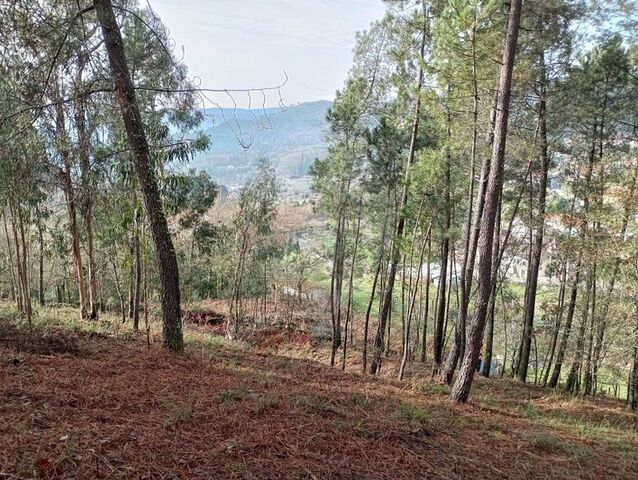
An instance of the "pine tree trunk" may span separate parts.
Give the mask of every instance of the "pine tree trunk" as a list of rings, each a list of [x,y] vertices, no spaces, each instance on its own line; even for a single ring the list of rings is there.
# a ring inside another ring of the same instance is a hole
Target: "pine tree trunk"
[[[431,224],[430,224],[420,247],[417,275],[414,287],[409,293],[409,303],[404,334],[403,344],[404,344],[402,357],[398,376],[398,380],[402,380],[404,375],[406,365],[408,360],[409,350],[409,341],[410,337],[411,321],[414,310],[417,295],[418,287],[420,280],[424,256],[431,232]]]
[[[479,261],[479,286],[475,310],[472,317],[466,348],[459,374],[454,384],[451,395],[454,400],[464,403],[468,399],[481,348],[488,306],[492,288],[491,282],[492,260],[492,245],[499,199],[502,181],[509,112],[512,78],[521,14],[522,0],[511,0],[507,33],[504,46],[499,85],[499,96],[490,169],[483,216],[483,223],[479,243],[481,255]]]
[[[587,323],[589,316],[590,304],[595,272],[590,270],[588,277],[581,321],[578,331],[575,350],[575,357],[566,382],[565,390],[575,395],[579,392],[581,386],[580,379],[585,338],[585,334]]]
[[[348,338],[348,327],[352,328],[351,324],[353,315],[352,316],[353,300],[353,289],[354,275],[360,237],[360,231],[362,215],[363,202],[363,198],[359,198],[359,206],[355,231],[355,240],[349,277],[348,292],[348,299],[344,334],[342,364],[342,370],[345,370]]]
[[[93,4],[100,22],[111,69],[115,90],[115,97],[120,108],[132,152],[135,170],[151,229],[156,250],[161,287],[160,293],[163,317],[163,344],[174,351],[183,351],[183,340],[180,301],[179,274],[176,255],[161,200],[151,161],[149,148],[135,92],[126,61],[122,37],[114,15],[111,0],[94,0]]]
[[[346,228],[345,209],[345,196],[349,189],[349,184],[348,187],[342,186],[341,193],[341,204],[337,218],[337,228],[335,242],[335,248],[331,273],[331,294],[330,298],[331,310],[332,332],[332,342],[330,363],[331,367],[335,365],[337,351],[340,347],[342,342],[341,335],[341,305],[343,285],[343,275],[345,251],[345,232]]]
[[[541,53],[540,62],[541,68],[540,72],[541,84],[538,115],[540,144],[539,151],[541,176],[539,181],[537,225],[529,262],[527,288],[525,299],[523,326],[523,332],[517,377],[520,381],[525,382],[527,377],[532,336],[537,292],[538,278],[543,248],[543,243],[548,173],[550,161],[548,147],[546,112],[546,76],[544,58],[544,54]]]
[[[416,88],[417,95],[415,105],[408,156],[404,172],[404,182],[402,198],[399,207],[389,274],[384,294],[377,332],[374,343],[373,359],[371,365],[371,373],[376,374],[380,372],[384,347],[384,335],[390,314],[393,298],[393,290],[400,254],[401,245],[406,221],[404,209],[408,201],[408,172],[414,161],[416,150],[416,144],[420,120],[421,104],[421,93],[424,77],[423,67],[419,66],[418,78]],[[420,58],[424,59],[428,26],[427,9],[423,3],[423,21],[420,52]]]
[[[575,310],[578,291],[578,286],[580,277],[581,263],[581,259],[580,256],[575,267],[575,273],[570,295],[570,300],[567,313],[565,325],[556,357],[556,361],[549,384],[549,388],[554,388],[558,385],[560,378],[562,367],[565,357],[568,341],[571,331]]]
[[[452,348],[443,366],[441,376],[444,382],[449,383],[451,379],[456,366],[463,341],[463,337],[465,333],[465,320],[462,314],[457,316]],[[450,148],[448,145],[446,155],[445,217],[444,246],[444,251],[449,244],[449,232],[451,225],[451,157]],[[437,348],[435,358],[435,362],[437,366],[441,364],[442,360],[443,348],[442,344],[446,331],[446,327],[441,330],[437,329]],[[448,105],[447,112],[447,134],[448,142],[451,142],[451,113]],[[461,302],[463,305],[465,301],[465,279],[463,275],[462,281],[463,285],[461,288],[462,295]],[[450,277],[453,273],[454,260],[450,268]],[[442,322],[440,316],[437,320],[437,328]],[[446,255],[442,255],[442,260],[448,256],[446,251]],[[450,93],[450,88],[448,84],[448,98]],[[461,306],[458,310],[462,313],[463,307]],[[446,310],[445,318],[447,321],[448,317]],[[449,295],[451,295],[451,283]],[[439,317],[441,314],[441,310],[439,310]]]
[[[450,384],[459,360],[464,354],[467,317],[477,245],[478,233],[480,229],[479,222],[482,211],[487,176],[488,160],[486,156],[482,166],[480,193],[477,200],[476,217],[473,216],[475,176],[478,134],[479,94],[477,76],[477,60],[476,43],[477,13],[475,8],[471,35],[470,40],[471,44],[472,72],[472,94],[473,100],[472,119],[472,134],[470,150],[470,185],[468,197],[468,209],[464,239],[464,252],[460,275],[460,304],[457,314],[457,328],[455,332],[455,340],[453,348],[445,362],[441,377],[445,383]]]
[[[559,333],[562,323],[564,304],[566,285],[567,264],[565,264],[561,276],[555,324],[553,330],[548,353],[544,367],[543,365],[544,370],[542,378],[542,386],[546,386],[548,381],[549,375],[554,359]]]
[[[499,196],[499,203],[497,211],[496,222],[493,240],[492,289],[489,302],[486,325],[486,330],[484,336],[485,354],[481,374],[488,379],[491,373],[491,366],[493,355],[493,349],[496,296],[499,288],[498,275],[502,250],[506,247],[500,243],[501,235],[502,192]]]
[[[594,343],[594,334],[597,317],[596,316],[597,284],[596,271],[597,273],[596,262],[593,268],[593,277],[592,298],[591,302],[592,304],[590,320],[587,330],[587,344],[585,364],[583,372],[583,387],[581,392],[583,396],[594,393],[593,388],[592,362]]]
[[[116,289],[120,302],[120,310],[123,324],[126,320],[126,305],[123,292],[122,291],[120,283],[119,275],[117,267],[117,259],[116,250],[114,250],[110,256],[110,260],[112,265],[114,277],[114,281]]]

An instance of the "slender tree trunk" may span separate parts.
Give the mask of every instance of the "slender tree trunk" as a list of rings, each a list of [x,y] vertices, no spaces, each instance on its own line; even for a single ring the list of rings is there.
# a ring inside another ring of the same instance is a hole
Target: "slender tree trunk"
[[[398,213],[389,274],[383,300],[377,333],[374,343],[374,352],[371,367],[371,373],[376,374],[380,373],[384,344],[384,334],[392,306],[393,296],[393,290],[400,254],[402,240],[405,228],[405,207],[408,201],[408,176],[409,170],[414,161],[416,150],[416,144],[420,120],[421,104],[421,93],[424,77],[423,67],[419,66],[416,93],[417,91],[412,127],[410,144],[407,161],[405,167],[403,193]],[[424,2],[423,7],[423,21],[420,52],[420,58],[424,59],[428,27],[427,9]]]
[[[234,274],[233,279],[232,291],[230,301],[230,309],[229,322],[226,326],[227,334],[230,338],[236,338],[239,334],[239,325],[243,316],[241,296],[242,296],[242,286],[245,260],[248,253],[249,239],[249,232],[244,229],[236,235],[236,239],[240,246],[236,263],[237,263]]]
[[[491,368],[493,353],[495,314],[496,297],[499,286],[499,282],[493,280],[488,309],[487,326],[484,341],[485,346],[483,366],[480,373],[487,378],[491,375]],[[497,279],[500,266],[499,261],[502,257],[501,253],[505,246],[505,242],[502,247],[500,242],[501,236],[501,223],[502,201],[502,193],[499,197],[499,203],[497,211],[496,222],[493,240],[493,251],[492,274],[492,279]]]
[[[425,252],[431,233],[431,224],[430,224],[421,245],[419,255],[419,267],[417,272],[417,276],[413,292],[411,288],[408,310],[404,335],[404,347],[398,377],[399,381],[403,379],[406,364],[408,359],[409,351],[409,342],[411,321],[415,305],[417,294],[417,290],[421,275],[421,269]]]
[[[123,324],[126,320],[126,306],[124,296],[120,285],[120,281],[116,262],[117,256],[114,250],[110,256],[110,261],[113,269],[116,291],[118,295],[120,302],[120,308],[122,319]]]
[[[367,372],[367,354],[369,330],[369,323],[378,283],[379,278],[382,271],[382,267],[385,263],[385,248],[387,229],[389,216],[388,209],[386,209],[382,231],[379,245],[378,260],[370,296],[366,312],[364,327],[363,349],[362,356],[362,370],[364,374]],[[388,197],[389,199],[390,188],[388,185]]]
[[[638,410],[638,307],[635,313],[634,338],[633,353],[632,366],[629,384],[628,387],[628,408],[632,411]]]
[[[16,271],[18,291],[18,297],[19,301],[17,303],[20,312],[24,313],[26,308],[25,299],[23,277],[22,269],[23,265],[20,244],[18,234],[16,214],[13,201],[10,197],[8,202],[11,221],[11,228],[16,252]]]
[[[445,222],[441,264],[441,271],[444,272],[443,263],[447,261],[449,245],[449,232],[451,225],[451,157],[450,146],[448,145],[446,153],[445,194]],[[453,345],[451,350],[442,369],[442,378],[445,382],[449,382],[448,378],[452,376],[457,362],[465,329],[465,324],[462,313],[457,318],[455,328]],[[435,362],[437,367],[441,365],[442,361],[444,337],[446,333],[446,328],[440,328],[443,324],[442,309],[438,309],[438,315],[435,342]],[[451,113],[448,105],[447,112],[447,132],[448,142],[451,142]],[[461,303],[465,302],[465,278],[462,278],[461,295]],[[450,268],[450,276],[453,276],[453,270],[454,260]],[[445,313],[445,319],[447,323],[449,307]],[[450,87],[448,84],[448,99],[450,92]],[[462,312],[463,309],[462,305],[458,310]],[[452,290],[450,282],[450,296]]]
[[[477,215],[473,219],[473,208],[478,134],[479,94],[477,76],[476,35],[477,19],[477,13],[475,8],[471,34],[472,86],[473,107],[472,112],[472,134],[470,150],[470,185],[468,197],[468,209],[464,239],[464,252],[460,275],[460,304],[457,314],[457,321],[453,348],[446,359],[442,372],[441,378],[445,383],[450,384],[459,359],[463,357],[465,346],[465,335],[470,296],[477,244],[480,217],[482,212],[487,177],[483,178],[489,167],[487,160],[483,163],[481,179],[480,193],[477,199]]]
[[[16,284],[17,286],[16,275],[14,269],[13,251],[8,231],[6,217],[5,208],[3,205],[2,211],[4,227],[4,231],[6,239],[7,249],[7,257],[10,275],[9,277],[10,281],[10,288],[12,300],[18,302],[20,297],[16,293]],[[21,309],[20,305],[17,306]]]
[[[129,276],[128,299],[128,318],[132,320],[134,316],[135,287],[135,248],[134,244],[135,233],[133,233],[129,247],[130,261]]]
[[[358,250],[360,235],[360,231],[363,202],[363,198],[359,198],[359,206],[355,231],[355,238],[350,271],[348,290],[348,301],[346,313],[346,320],[345,324],[343,348],[342,365],[342,370],[345,370],[346,362],[347,349],[348,329],[350,326],[352,319],[353,287],[354,275]]]
[[[88,318],[92,320],[97,320],[99,308],[97,300],[97,276],[94,245],[93,210],[93,189],[90,169],[90,139],[86,124],[86,97],[82,94],[77,96],[75,103],[75,121],[79,145],[79,161],[81,178],[80,209],[84,222],[87,235],[86,239],[88,276],[89,286],[88,291],[89,295]],[[82,82],[81,76],[84,68],[84,57],[82,53],[78,72],[78,85]]]
[[[140,243],[140,233],[139,216],[136,216],[136,219],[134,227],[133,240],[133,246],[135,262],[135,275],[133,303],[133,329],[135,332],[139,331],[140,308],[142,291],[142,263]]]
[[[454,400],[464,403],[468,399],[477,362],[479,358],[489,301],[491,293],[492,246],[498,203],[502,182],[511,90],[512,78],[521,14],[522,0],[511,0],[507,33],[503,51],[503,57],[499,85],[499,96],[490,171],[483,215],[483,223],[479,243],[481,253],[479,261],[479,286],[475,310],[472,317],[466,348],[459,374],[454,384],[451,395]]]
[[[431,255],[432,235],[428,235],[427,263],[424,307],[423,318],[421,354],[420,362],[425,362],[426,358],[427,336],[427,329],[429,316],[430,296],[431,270]]]
[[[42,232],[40,228],[38,230],[39,248],[38,271],[38,298],[40,306],[45,306],[45,298],[44,275],[44,241]]]
[[[364,325],[363,351],[362,354],[362,372],[365,374],[367,371],[367,350],[368,344],[369,326],[369,322],[372,308],[379,278],[382,264],[383,260],[383,256],[380,256],[376,269],[373,282],[372,289],[367,307]]]
[[[80,236],[77,219],[78,199],[71,175],[72,162],[71,153],[67,145],[68,140],[67,136],[65,116],[58,85],[54,90],[56,97],[56,132],[59,145],[58,147],[64,166],[58,170],[58,174],[66,200],[69,218],[69,225],[72,243],[72,248],[78,288],[81,319],[86,319],[88,315],[87,308],[87,292],[85,280],[83,259],[82,258],[80,242]]]
[[[555,324],[553,330],[548,353],[544,368],[542,379],[542,386],[546,386],[548,381],[549,375],[553,362],[560,330],[562,323],[566,285],[567,265],[565,262],[561,276]]]
[[[593,270],[590,270],[588,277],[584,303],[582,315],[577,337],[575,357],[567,379],[565,390],[575,395],[579,392],[581,384],[580,383],[580,377],[582,366],[582,362],[586,328],[589,314],[592,291],[595,274]]]
[[[27,318],[28,323],[30,330],[32,327],[32,308],[30,286],[29,282],[28,251],[24,229],[24,225],[22,211],[22,207],[14,202],[10,201],[10,205],[18,263],[18,272],[20,279],[22,298],[22,312]]]
[[[332,331],[332,343],[330,365],[334,367],[336,359],[336,354],[342,343],[341,332],[341,308],[345,251],[346,222],[345,215],[345,197],[349,190],[349,186],[341,189],[341,204],[338,214],[334,256],[331,277],[331,309]]]
[[[601,354],[604,342],[604,336],[607,325],[607,319],[617,277],[620,270],[621,260],[618,256],[614,261],[613,271],[605,297],[596,335],[596,342],[594,348],[592,363],[592,385],[594,388],[597,383],[598,372],[602,358]],[[635,194],[638,181],[638,163],[634,170],[629,189],[629,194],[625,203],[623,217],[619,235],[620,241],[626,241],[627,229],[632,210],[635,206]]]
[[[581,260],[580,255],[575,268],[574,278],[571,290],[565,325],[559,346],[556,356],[556,360],[549,384],[549,388],[554,388],[558,385],[560,378],[562,367],[565,357],[568,341],[571,331],[576,304],[581,266]]]
[[[449,255],[449,239],[447,236],[442,239],[440,259],[440,274],[438,286],[438,300],[433,341],[433,357],[435,365],[440,366],[442,361],[443,349],[443,345],[445,334],[446,303],[447,297],[446,292],[448,279],[447,274]],[[446,219],[446,226],[448,224]]]
[[[151,228],[157,256],[159,273],[161,284],[161,299],[163,318],[163,341],[165,346],[175,351],[183,351],[183,340],[180,301],[179,274],[176,255],[161,201],[159,191],[153,170],[149,148],[133,85],[127,64],[121,34],[115,18],[110,0],[94,0],[93,4],[100,22],[111,69],[115,92],[115,97],[119,105],[132,151],[136,174],[144,202],[146,212]]]
[[[523,322],[523,332],[517,377],[520,381],[525,382],[527,377],[532,336],[537,292],[538,278],[543,248],[544,225],[545,221],[546,195],[548,179],[548,173],[550,161],[548,147],[546,112],[546,78],[544,58],[545,54],[541,53],[540,61],[541,69],[540,74],[541,82],[538,117],[539,123],[539,138],[540,177],[538,197],[538,213],[536,217],[537,225],[530,257],[527,288]]]
[[[596,263],[594,263],[593,272],[593,279],[590,322],[587,328],[587,344],[585,360],[585,366],[583,372],[583,387],[581,392],[583,396],[594,393],[593,388],[592,362],[594,343],[594,334],[596,323],[596,306],[597,294]]]

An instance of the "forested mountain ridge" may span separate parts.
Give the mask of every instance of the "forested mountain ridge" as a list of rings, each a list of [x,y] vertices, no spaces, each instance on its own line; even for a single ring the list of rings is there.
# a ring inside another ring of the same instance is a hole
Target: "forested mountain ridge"
[[[190,167],[207,171],[216,182],[228,185],[242,185],[252,178],[257,171],[257,158],[264,156],[268,158],[280,177],[294,178],[305,175],[316,158],[323,157],[327,152],[326,135],[327,124],[326,115],[331,102],[327,101],[315,101],[277,108],[255,109],[211,108],[204,110],[204,121],[201,127],[211,139],[211,144],[208,150],[197,153],[189,164]]]

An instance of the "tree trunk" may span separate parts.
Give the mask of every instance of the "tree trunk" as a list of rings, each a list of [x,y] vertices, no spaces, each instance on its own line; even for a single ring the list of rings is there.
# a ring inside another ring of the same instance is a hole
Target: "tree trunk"
[[[493,240],[492,285],[488,309],[487,326],[484,336],[485,353],[484,357],[483,366],[480,373],[487,378],[491,375],[491,366],[493,355],[493,348],[495,316],[496,297],[499,287],[499,282],[494,279],[498,279],[498,274],[500,267],[500,261],[502,251],[505,247],[505,241],[502,247],[500,243],[501,237],[501,223],[502,201],[502,193],[499,197],[499,203],[497,211],[496,222]]]
[[[465,352],[459,374],[454,384],[451,395],[454,400],[464,403],[468,399],[477,362],[479,358],[489,300],[491,293],[492,247],[498,204],[502,182],[511,90],[512,78],[521,13],[522,0],[511,0],[507,34],[504,46],[499,85],[499,97],[488,183],[483,214],[483,226],[480,234],[479,285],[476,306],[472,318]]]
[[[332,334],[332,341],[330,365],[335,366],[336,354],[342,343],[341,334],[341,307],[343,280],[343,275],[345,256],[345,232],[346,228],[345,209],[345,196],[350,189],[344,185],[341,189],[341,204],[337,218],[337,227],[331,277],[331,294],[330,298],[331,308]]]
[[[85,225],[87,235],[86,239],[89,292],[88,318],[92,320],[97,320],[99,310],[97,288],[97,275],[94,246],[93,205],[93,188],[90,176],[90,140],[86,125],[85,99],[83,95],[79,95],[75,103],[76,110],[75,114],[76,126],[79,144],[79,160],[81,176],[81,182],[80,209]]]
[[[132,311],[133,315],[133,329],[135,332],[139,331],[140,308],[142,289],[142,268],[140,244],[140,236],[139,215],[136,214],[133,236],[133,246],[135,266],[135,275],[133,295],[133,307]]]
[[[420,119],[421,105],[421,93],[424,77],[423,69],[420,64],[416,88],[417,95],[415,104],[409,151],[405,167],[403,192],[401,202],[399,206],[390,268],[388,279],[384,294],[377,332],[374,344],[374,351],[371,366],[371,373],[376,374],[380,373],[384,344],[384,334],[392,306],[393,296],[393,290],[400,254],[401,245],[405,227],[405,207],[408,201],[408,176],[409,170],[414,161],[416,150],[416,144]],[[423,7],[423,21],[420,52],[420,58],[424,59],[428,27],[427,9],[424,2]]]
[[[528,270],[528,280],[526,288],[523,324],[523,331],[517,376],[520,381],[525,382],[527,377],[536,301],[539,270],[542,257],[548,173],[550,161],[548,147],[546,112],[546,78],[544,58],[545,54],[541,53],[540,62],[540,69],[541,85],[538,116],[540,143],[539,147],[540,167],[541,171],[538,196],[538,211],[536,232],[531,252]]]
[[[593,279],[590,322],[587,328],[587,344],[585,364],[583,372],[583,382],[582,395],[593,394],[593,385],[592,362],[594,343],[594,333],[596,322],[596,308],[597,292],[596,263],[594,263],[593,272]]]
[[[10,288],[12,300],[19,303],[19,296],[16,292],[16,288],[17,284],[16,275],[14,270],[13,251],[8,231],[6,217],[5,208],[3,205],[2,211],[4,227],[4,231],[6,239],[7,249],[7,258],[9,269],[10,274],[9,278],[10,282]],[[20,308],[20,305],[17,306]]]
[[[363,348],[362,355],[362,372],[365,374],[367,371],[367,352],[369,329],[369,322],[377,286],[383,260],[383,256],[380,256],[376,269],[371,292],[366,312],[366,315],[364,325]]]
[[[553,330],[548,353],[544,367],[543,365],[544,370],[542,378],[542,386],[546,386],[548,381],[550,371],[552,366],[559,334],[562,322],[566,284],[567,265],[565,262],[561,276],[557,308],[555,324]]]
[[[117,258],[116,251],[115,248],[110,256],[110,260],[112,265],[114,276],[114,281],[116,289],[120,302],[120,308],[122,319],[123,324],[126,320],[126,306],[124,296],[120,284],[119,276],[117,266]]]
[[[450,384],[459,359],[463,357],[465,346],[465,335],[474,266],[477,246],[478,232],[480,228],[479,220],[482,213],[484,196],[489,165],[487,156],[483,163],[481,173],[481,181],[479,196],[476,200],[476,216],[473,218],[473,212],[475,177],[478,135],[479,96],[477,74],[476,38],[477,24],[477,13],[475,8],[471,35],[472,85],[473,106],[472,111],[472,133],[470,151],[470,185],[468,197],[468,209],[464,239],[464,252],[460,275],[460,304],[457,314],[457,325],[454,345],[446,360],[442,373],[442,379],[445,383]]]
[[[432,237],[430,234],[428,237],[427,264],[424,307],[423,318],[421,354],[420,362],[425,362],[426,358],[427,336],[427,329],[429,316],[430,296],[431,270],[431,253]]]
[[[360,236],[360,231],[363,203],[363,198],[359,198],[359,205],[356,228],[355,229],[355,240],[349,277],[348,294],[348,301],[347,305],[343,347],[342,370],[345,370],[346,362],[348,333],[348,329],[352,320],[353,287],[354,276]]]
[[[445,222],[443,243],[441,261],[441,272],[443,277],[444,268],[443,263],[447,263],[449,244],[449,233],[451,225],[451,155],[449,144],[446,149],[445,197],[444,199],[445,209]],[[445,382],[449,381],[455,369],[461,347],[462,340],[465,330],[465,323],[462,315],[458,315],[455,327],[454,342],[450,353],[442,370],[442,377]],[[437,367],[441,365],[442,361],[444,337],[447,329],[443,326],[444,318],[447,323],[449,307],[449,298],[448,300],[448,307],[444,313],[440,307],[438,313],[435,343],[435,354],[434,359]],[[451,142],[451,113],[448,105],[447,112],[447,133],[448,143]],[[462,294],[461,302],[465,302],[465,285],[461,286]],[[450,266],[450,278],[453,274],[453,268],[454,262]],[[449,98],[450,90],[449,84],[447,90]],[[450,296],[452,288],[450,283]],[[461,312],[464,308],[457,309]],[[445,294],[445,286],[442,293]]]
[[[561,339],[556,357],[556,361],[549,384],[549,388],[554,388],[558,385],[566,352],[568,340],[570,335],[575,311],[581,267],[581,259],[579,256],[575,269],[575,273],[570,295],[570,300],[568,308],[564,330]]]
[[[129,319],[133,319],[134,313],[135,284],[135,255],[134,238],[131,238],[131,242],[129,246],[130,266],[129,270],[128,297],[128,304],[127,315]]]
[[[58,169],[58,174],[66,200],[69,218],[69,225],[72,244],[72,250],[76,274],[79,297],[81,319],[86,319],[88,315],[87,310],[87,291],[86,287],[83,262],[80,243],[80,236],[77,219],[77,204],[78,200],[71,176],[72,161],[71,154],[67,145],[68,140],[66,129],[66,121],[60,95],[57,84],[54,90],[56,97],[56,130],[58,145],[58,149],[63,162],[63,167]]]
[[[618,256],[614,261],[614,265],[611,279],[604,299],[603,310],[601,313],[597,330],[592,362],[592,385],[594,388],[597,383],[598,371],[602,360],[601,353],[603,348],[604,336],[607,324],[607,318],[616,280],[621,267],[621,260]],[[619,234],[619,238],[622,242],[626,240],[627,229],[632,210],[634,207],[635,202],[634,198],[636,189],[638,182],[638,163],[634,170],[629,189],[629,194],[625,203],[623,217]]]
[[[582,315],[577,337],[575,357],[567,379],[565,390],[575,395],[580,391],[580,377],[582,366],[582,362],[586,329],[590,307],[590,303],[594,279],[595,274],[593,270],[590,270],[588,277],[584,303]]]
[[[14,240],[16,247],[16,256],[18,264],[18,274],[20,282],[22,297],[21,303],[22,305],[22,312],[27,318],[28,323],[30,330],[32,327],[32,309],[30,287],[29,283],[28,262],[28,252],[24,229],[24,224],[22,216],[21,206],[10,199],[10,207],[12,220],[12,224],[14,232]]]
[[[174,351],[183,351],[183,340],[180,301],[179,274],[176,256],[154,173],[148,144],[135,92],[126,61],[122,37],[114,15],[111,0],[94,0],[93,4],[100,22],[110,63],[115,92],[115,97],[120,108],[133,156],[133,160],[139,185],[143,197],[146,212],[151,228],[157,256],[161,288],[160,293],[163,317],[163,344]]]
[[[638,410],[638,308],[635,314],[634,337],[632,368],[628,388],[628,408],[632,411]]]
[[[410,292],[408,311],[406,321],[403,344],[404,342],[403,352],[398,377],[399,381],[403,379],[406,364],[408,359],[409,351],[409,344],[411,321],[415,305],[417,295],[417,291],[421,275],[421,273],[425,251],[431,234],[431,224],[430,224],[420,247],[417,276],[414,287]]]

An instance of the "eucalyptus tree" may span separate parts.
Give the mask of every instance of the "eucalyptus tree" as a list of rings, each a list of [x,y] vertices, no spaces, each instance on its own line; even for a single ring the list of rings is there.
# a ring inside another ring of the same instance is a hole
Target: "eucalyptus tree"
[[[241,323],[245,314],[243,301],[246,277],[246,273],[249,269],[252,257],[258,250],[259,242],[272,233],[273,223],[277,214],[276,208],[279,189],[274,169],[266,158],[260,158],[257,176],[245,186],[240,195],[238,208],[233,221],[236,247],[234,254],[234,271],[232,279],[232,289],[229,303],[230,317],[226,326],[228,337],[237,338],[240,332]]]

